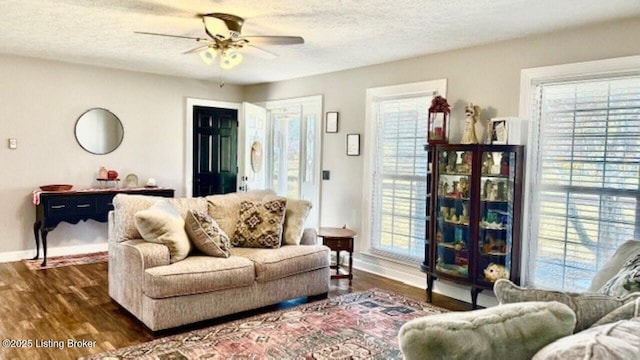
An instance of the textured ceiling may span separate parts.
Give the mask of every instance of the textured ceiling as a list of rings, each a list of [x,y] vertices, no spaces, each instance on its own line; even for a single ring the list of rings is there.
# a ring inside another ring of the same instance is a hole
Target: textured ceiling
[[[180,0],[0,0],[0,53],[4,53],[200,79],[218,79],[220,68],[205,65],[196,54],[182,56],[183,52],[196,46],[196,41],[138,35],[134,31],[159,32],[192,36],[204,36],[202,23],[194,14],[214,12],[232,13],[245,18],[243,35],[299,35],[306,39],[305,45],[265,47],[281,56],[272,60],[247,55],[241,65],[223,74],[226,83],[249,84],[282,80],[413,57],[425,54],[519,37],[623,17],[640,16],[640,1],[636,0],[405,0],[344,0],[330,1],[286,0]]]

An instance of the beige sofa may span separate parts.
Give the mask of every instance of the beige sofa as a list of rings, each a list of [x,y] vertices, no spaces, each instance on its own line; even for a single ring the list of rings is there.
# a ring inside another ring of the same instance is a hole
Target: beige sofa
[[[153,331],[165,329],[278,303],[285,300],[307,296],[325,297],[329,289],[329,248],[316,244],[315,230],[305,229],[300,245],[285,245],[278,249],[232,248],[230,258],[221,258],[192,254],[185,259],[171,264],[169,250],[165,245],[147,242],[141,239],[133,221],[133,215],[138,211],[146,209],[161,199],[153,197],[128,195],[118,195],[114,200],[115,210],[109,214],[109,256],[108,271],[109,295]],[[242,200],[258,200],[273,192],[267,191],[255,191],[203,198],[186,198],[169,200],[184,216],[189,209],[216,212],[222,225],[233,226],[235,209]]]

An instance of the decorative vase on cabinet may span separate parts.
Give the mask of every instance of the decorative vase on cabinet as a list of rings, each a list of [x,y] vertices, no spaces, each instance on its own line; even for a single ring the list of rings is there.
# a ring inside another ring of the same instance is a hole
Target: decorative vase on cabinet
[[[499,278],[508,278],[516,283],[520,281],[520,252],[521,212],[524,147],[508,145],[475,145],[437,145],[433,147],[431,184],[432,194],[430,207],[428,237],[432,240],[428,250],[429,271],[427,271],[427,300],[431,301],[434,279],[440,279],[470,286],[473,309],[477,308],[477,296],[483,290],[493,288],[493,283]]]

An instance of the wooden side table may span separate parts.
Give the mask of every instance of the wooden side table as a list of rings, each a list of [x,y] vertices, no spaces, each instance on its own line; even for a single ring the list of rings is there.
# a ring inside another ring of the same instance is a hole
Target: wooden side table
[[[335,274],[331,275],[331,279],[339,279],[348,278],[350,286],[353,278],[352,272],[354,244],[354,238],[358,235],[355,231],[345,228],[321,227],[318,232],[317,236],[323,238],[323,244],[331,249],[331,251],[336,251],[337,254],[336,259],[336,266],[332,265],[331,268],[336,270]],[[348,273],[345,273],[340,266],[340,251],[347,251],[349,254],[349,258]]]

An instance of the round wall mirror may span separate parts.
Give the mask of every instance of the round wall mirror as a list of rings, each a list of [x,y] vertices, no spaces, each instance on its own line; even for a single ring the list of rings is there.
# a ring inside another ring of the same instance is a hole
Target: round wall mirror
[[[124,131],[123,126],[118,117],[108,110],[100,108],[92,108],[83,113],[78,119],[75,126],[75,136],[78,143],[82,148],[91,153],[96,154],[107,154],[118,148],[122,141],[124,136]]]

